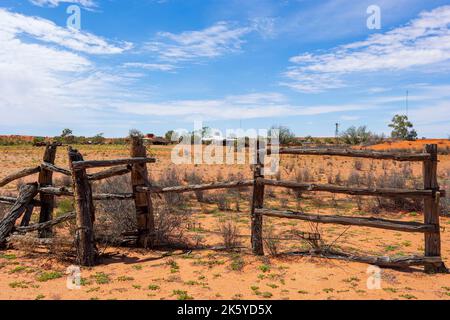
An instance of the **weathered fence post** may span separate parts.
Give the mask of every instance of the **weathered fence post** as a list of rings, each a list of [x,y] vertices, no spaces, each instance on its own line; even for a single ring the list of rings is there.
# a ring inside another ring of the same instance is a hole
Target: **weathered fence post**
[[[27,207],[21,221],[20,226],[24,227],[29,226],[29,223],[34,210],[34,206],[31,202]]]
[[[132,166],[131,179],[136,211],[138,234],[138,239],[137,244],[141,247],[145,248],[153,245],[153,241],[155,234],[155,226],[152,200],[150,193],[137,191],[137,187],[143,187],[147,186],[148,178],[148,170],[146,164],[142,163],[143,164],[135,164]],[[131,150],[131,157],[135,158],[138,157],[147,157],[146,149],[142,137],[132,137]]]
[[[41,209],[40,210],[39,223],[43,223],[52,220],[53,216],[54,202],[54,195],[47,194],[40,192]],[[40,187],[45,187],[52,186],[53,182],[52,180],[53,176],[53,172],[42,167],[39,175],[38,180]],[[57,147],[57,143],[47,143],[43,159],[43,162],[54,164],[55,162]],[[52,236],[52,230],[49,226],[49,228],[45,229],[39,231],[39,238],[47,238]]]
[[[24,185],[20,188],[19,195],[14,205],[10,209],[0,223],[0,247],[4,247],[7,237],[9,236],[15,225],[16,220],[24,213],[31,202],[38,192],[38,185],[36,183]]]
[[[263,240],[263,218],[261,214],[257,213],[255,209],[259,209],[263,208],[264,196],[264,184],[259,183],[257,182],[258,178],[264,178],[263,169],[264,171],[264,161],[265,149],[260,149],[260,144],[259,137],[257,137],[256,150],[256,164],[254,168],[254,179],[252,200],[251,217],[251,238],[253,253],[256,255],[264,255]]]
[[[95,214],[91,188],[85,168],[79,169],[74,169],[73,162],[79,161],[83,161],[82,155],[76,150],[69,148],[69,164],[72,171],[72,175],[76,213],[76,222],[77,226],[76,235],[77,258],[80,265],[87,266],[94,266],[97,254],[94,235],[93,224],[95,218]]]
[[[425,257],[441,257],[441,245],[439,223],[439,203],[434,196],[433,198],[424,198],[424,220],[425,224],[433,224],[437,226],[436,231],[431,233],[425,233]],[[436,144],[429,144],[425,146],[425,152],[431,154],[431,160],[423,161],[423,168],[424,190],[433,190],[433,193],[438,192],[439,188],[437,177],[438,149]],[[425,271],[429,273],[446,272],[447,270],[443,262],[436,264],[425,264]]]

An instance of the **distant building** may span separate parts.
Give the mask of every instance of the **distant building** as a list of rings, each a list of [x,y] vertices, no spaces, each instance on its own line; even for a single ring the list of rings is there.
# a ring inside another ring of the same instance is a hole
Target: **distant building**
[[[219,131],[216,132],[214,132],[211,134],[202,138],[202,143],[221,144],[221,143],[225,145],[228,142],[233,142],[238,140],[235,138],[228,137],[228,138],[223,136]]]
[[[148,142],[149,144],[156,145],[169,145],[170,143],[170,141],[162,137],[159,137],[152,133],[149,133],[144,136],[143,140]]]

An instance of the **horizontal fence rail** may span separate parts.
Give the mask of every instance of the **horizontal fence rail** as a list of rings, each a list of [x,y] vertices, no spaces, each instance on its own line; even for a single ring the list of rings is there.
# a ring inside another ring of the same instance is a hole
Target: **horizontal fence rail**
[[[16,202],[18,198],[14,197],[2,196],[0,196],[0,203],[5,204],[12,204],[16,203]],[[38,200],[34,199],[29,203],[36,207],[39,207],[41,204],[42,203]]]
[[[131,172],[133,166],[129,165],[125,165],[127,166],[121,166],[115,167],[102,171],[92,174],[88,174],[88,179],[92,181],[96,181],[105,179],[126,174]]]
[[[42,223],[25,226],[16,227],[14,231],[25,233],[46,229],[52,226],[60,224],[64,222],[72,220],[76,218],[76,212],[70,212],[65,214],[64,214],[52,220]]]
[[[372,196],[393,197],[416,198],[434,198],[437,192],[430,190],[414,189],[416,190],[407,189],[385,188],[368,188],[352,187],[340,186],[325,184],[319,184],[301,183],[290,181],[274,180],[258,178],[257,182],[265,185],[289,188],[302,191],[309,191],[313,192],[318,191],[344,194],[360,196]],[[445,196],[445,190],[439,190],[439,196]]]
[[[297,255],[313,256],[314,257],[329,258],[341,260],[350,261],[369,264],[374,265],[381,267],[401,268],[417,266],[432,265],[438,265],[442,263],[440,257],[414,256],[391,257],[385,256],[364,256],[354,255],[339,253],[324,253],[306,252],[302,252]]]
[[[406,161],[424,161],[431,160],[430,154],[426,153],[409,153],[387,152],[383,152],[367,150],[358,150],[346,149],[342,150],[330,149],[318,149],[284,148],[279,148],[278,153],[281,154],[302,155],[325,156],[339,156],[344,157],[365,158],[385,160]],[[266,149],[268,154],[272,153],[271,149]]]
[[[253,186],[253,180],[245,180],[241,181],[237,181],[218,183],[214,183],[195,185],[178,186],[170,187],[164,187],[164,188],[153,186],[155,187],[138,187],[137,190],[141,192],[158,193],[180,193],[196,191],[200,191],[218,189],[226,189],[235,188],[248,187]]]
[[[122,200],[133,199],[134,197],[133,193],[114,193],[110,194],[106,193],[93,193],[92,196],[93,200]],[[45,194],[46,194],[63,197],[66,196],[74,196],[74,192],[71,188],[61,187],[60,188],[56,187],[42,187],[38,189],[40,190],[39,191]]]
[[[14,173],[9,175],[5,177],[0,180],[0,187],[3,187],[12,182],[19,179],[35,174],[40,172],[41,170],[40,166],[37,167],[27,168]]]
[[[50,163],[44,162],[40,165],[41,169],[63,174],[63,175],[70,176],[71,176],[71,171],[67,169],[62,168]]]
[[[119,165],[130,165],[148,163],[155,163],[157,159],[153,158],[145,158],[131,158],[111,160],[98,160],[78,161],[74,161],[72,164],[74,170],[102,167],[107,167]]]
[[[294,219],[319,223],[330,224],[350,225],[376,228],[400,231],[409,232],[425,233],[426,232],[437,232],[438,230],[435,224],[425,224],[414,222],[409,222],[397,221],[374,218],[365,218],[331,215],[318,215],[287,211],[281,211],[269,209],[256,209],[255,212],[262,215],[266,216],[291,219]]]

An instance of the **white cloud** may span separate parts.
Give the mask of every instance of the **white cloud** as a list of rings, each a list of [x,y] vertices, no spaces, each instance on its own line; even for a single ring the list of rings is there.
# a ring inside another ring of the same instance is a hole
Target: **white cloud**
[[[107,107],[110,101],[127,98],[127,90],[116,83],[126,84],[134,80],[122,75],[118,76],[108,70],[101,71],[88,57],[75,51],[94,53],[107,53],[120,52],[117,47],[110,45],[104,40],[94,35],[86,35],[86,41],[46,20],[13,13],[0,8],[0,114],[0,128],[5,128],[17,126],[21,128],[42,124],[48,126],[48,131],[64,123],[89,123],[88,118],[100,110],[104,111],[104,115],[97,115],[97,121],[107,114]],[[71,44],[77,40],[81,42],[80,48]],[[28,36],[22,38],[23,33]]]
[[[124,67],[129,68],[136,68],[143,69],[151,71],[172,71],[177,68],[176,67],[176,66],[170,64],[154,63],[144,63],[134,62],[131,62],[123,64]]]
[[[55,7],[59,6],[60,3],[71,3],[80,5],[86,8],[94,8],[98,6],[94,0],[30,0],[31,3],[38,6],[45,7],[43,6]]]
[[[238,52],[245,41],[241,38],[254,30],[249,27],[237,27],[227,22],[219,22],[214,25],[205,29],[198,31],[187,31],[177,34],[166,32],[159,32],[155,41],[148,42],[145,47],[149,51],[156,53],[161,60],[168,61],[174,63],[182,61],[186,61],[204,58],[214,58],[232,52]]]
[[[176,100],[156,102],[146,87],[135,85],[139,75],[132,72],[128,75],[120,70],[116,73],[111,69],[100,68],[83,53],[111,52],[111,50],[90,49],[92,42],[84,44],[81,50],[74,50],[73,46],[67,44],[66,37],[60,35],[71,36],[49,21],[0,10],[0,114],[0,128],[15,128],[11,125],[19,123],[21,128],[26,127],[46,126],[42,132],[47,132],[63,126],[75,126],[92,130],[99,130],[99,124],[104,128],[133,126],[133,117],[147,120],[145,116],[151,116],[153,121],[157,117],[177,116],[186,121],[193,119],[240,119],[282,117],[288,115],[312,115],[360,109],[362,106],[301,106],[291,105],[286,97],[278,93],[270,92],[256,92],[243,95],[231,95],[220,99],[202,100]],[[171,70],[171,64],[129,62],[122,66],[129,68]],[[197,36],[202,39],[203,35],[192,35],[176,41],[188,43],[198,43]],[[222,48],[228,40],[219,43],[216,38],[210,45],[214,49],[218,42]],[[21,38],[22,32],[27,34],[26,40]],[[234,38],[226,35],[224,39]]]
[[[227,96],[222,99],[204,100],[182,100],[168,101],[157,103],[124,103],[116,106],[117,110],[122,113],[152,116],[163,116],[182,117],[187,121],[200,119],[203,120],[225,120],[280,117],[288,116],[314,115],[355,110],[359,110],[365,107],[360,105],[329,105],[307,106],[300,106],[289,104],[284,96],[276,93],[252,93],[254,94],[243,95]]]
[[[48,20],[37,17],[32,17],[10,12],[0,8],[0,32],[7,34],[11,37],[23,34],[30,36],[37,40],[58,45],[70,49],[81,52],[92,54],[118,54],[130,49],[133,46],[129,43],[112,44],[100,37],[89,33],[67,28],[60,27]]]
[[[344,115],[340,117],[341,120],[346,121],[355,121],[360,119],[360,116]]]
[[[315,54],[307,53],[290,58],[290,62],[297,64],[289,68],[284,74],[288,81],[282,83],[298,91],[311,92],[316,92],[345,86],[343,78],[348,75],[362,73],[371,73],[383,71],[403,71],[444,62],[450,60],[450,6],[443,6],[430,11],[421,13],[418,18],[413,20],[405,26],[394,29],[388,32],[370,36],[367,40],[348,44],[333,49],[326,53]]]

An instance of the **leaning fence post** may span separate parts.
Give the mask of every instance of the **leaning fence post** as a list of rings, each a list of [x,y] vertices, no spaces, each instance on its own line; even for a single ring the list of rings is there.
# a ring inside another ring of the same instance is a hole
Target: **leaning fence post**
[[[76,213],[76,220],[77,228],[75,236],[78,264],[85,266],[94,266],[97,253],[94,235],[93,224],[95,215],[91,188],[85,168],[77,169],[73,169],[73,162],[79,161],[83,161],[82,155],[76,150],[69,148],[69,164],[72,171],[72,175]]]
[[[425,257],[441,257],[441,246],[439,222],[439,203],[436,197],[424,199],[424,220],[425,224],[433,224],[437,226],[436,231],[431,233],[425,233]],[[439,187],[437,178],[438,149],[436,144],[429,144],[425,146],[425,152],[431,154],[431,159],[423,162],[423,168],[424,190],[432,190],[434,195],[439,191]],[[443,272],[447,271],[443,262],[436,264],[425,264],[425,271],[430,273]]]
[[[52,220],[53,216],[54,202],[54,196],[40,192],[41,209],[40,210],[39,223],[43,223]],[[47,187],[52,186],[53,182],[52,180],[53,176],[53,172],[42,167],[39,175],[38,180],[40,187]],[[55,162],[57,147],[57,143],[47,143],[46,146],[43,159],[43,162],[54,164]],[[52,236],[52,228],[50,227],[39,231],[39,238],[47,238]]]
[[[13,206],[9,210],[0,222],[0,248],[3,248],[5,246],[7,238],[13,230],[17,219],[20,218],[38,192],[38,186],[36,182],[32,184],[27,184],[22,186],[19,191],[19,195]]]
[[[152,200],[150,193],[136,191],[138,187],[146,187],[148,180],[148,170],[145,163],[140,163],[132,165],[131,179],[136,211],[138,234],[138,239],[137,244],[141,247],[145,248],[153,245],[153,241],[155,234],[155,226]],[[131,157],[147,157],[147,154],[145,146],[141,137],[131,137]]]
[[[264,178],[263,169],[264,171],[264,161],[265,149],[260,149],[259,137],[257,137],[256,148],[256,164],[254,168],[254,179],[252,200],[251,217],[251,238],[253,253],[256,255],[264,255],[263,240],[263,219],[261,214],[256,212],[256,209],[260,209],[263,208],[264,196],[264,184],[258,183],[258,178]]]

